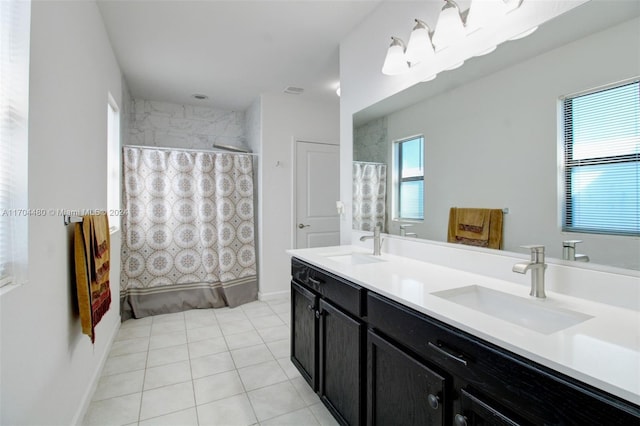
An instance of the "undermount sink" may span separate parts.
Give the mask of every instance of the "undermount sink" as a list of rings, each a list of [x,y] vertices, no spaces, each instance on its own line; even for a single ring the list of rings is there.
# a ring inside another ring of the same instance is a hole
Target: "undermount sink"
[[[347,264],[355,265],[376,263],[383,262],[386,260],[362,253],[344,253],[342,254],[333,254],[325,256],[327,259],[335,261],[340,263]]]
[[[489,315],[544,334],[550,334],[580,323],[594,317],[582,313],[544,305],[544,301],[528,299],[477,285],[463,287],[431,293],[433,295]]]

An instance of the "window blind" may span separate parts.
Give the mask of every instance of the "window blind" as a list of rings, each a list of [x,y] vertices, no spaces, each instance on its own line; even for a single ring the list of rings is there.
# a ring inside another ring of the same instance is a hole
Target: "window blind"
[[[630,82],[564,99],[563,104],[564,132],[564,211],[563,230],[568,231],[622,235],[640,235],[640,85],[637,79]]]
[[[398,186],[396,190],[396,199],[398,200],[397,213],[398,219],[405,219],[420,220],[424,219],[424,137],[417,137],[396,142],[396,154],[398,159],[397,178]]]
[[[5,0],[0,2],[0,286],[20,283],[26,279],[27,226],[30,213],[27,209],[27,128],[28,106],[29,57],[30,1]]]

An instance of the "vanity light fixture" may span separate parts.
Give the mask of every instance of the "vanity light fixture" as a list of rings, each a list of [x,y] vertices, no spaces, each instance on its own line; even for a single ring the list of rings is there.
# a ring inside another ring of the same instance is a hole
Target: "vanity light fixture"
[[[492,31],[491,26],[496,27],[511,12],[519,8],[524,0],[471,0],[470,9],[461,12],[458,6],[454,0],[444,0],[445,3],[440,12],[433,32],[423,20],[416,19],[407,46],[399,37],[391,37],[392,41],[388,49],[382,69],[382,73],[391,76],[401,74],[408,71],[417,64],[432,62],[436,59],[441,50],[460,43],[459,49],[467,50],[467,57],[486,55],[494,51],[497,45],[485,49],[477,53],[473,51],[473,42],[468,42],[469,46],[464,46],[462,42],[466,36],[482,28],[487,28]],[[515,40],[528,36],[538,28],[535,27],[509,39]],[[462,66],[464,60],[446,68],[445,70],[452,70]],[[424,81],[432,80],[436,75],[429,75]]]
[[[456,69],[460,67],[464,64],[465,61],[461,61],[445,69],[445,71],[448,71]]]
[[[444,0],[445,4],[442,8],[440,12],[432,40],[437,50],[441,50],[459,42],[466,36],[466,32],[460,10],[457,4],[452,0]]]
[[[409,65],[405,57],[405,49],[406,51],[405,43],[399,38],[391,36],[392,41],[388,49],[382,69],[382,73],[388,75],[397,75],[409,70]]]
[[[538,29],[538,26],[536,26],[532,28],[509,39],[509,41],[519,40],[532,34]]]
[[[467,35],[489,24],[494,20],[503,17],[510,10],[504,0],[472,0],[466,21]]]
[[[476,54],[475,55],[476,57],[483,56],[487,54],[491,53],[497,49],[497,46],[493,46],[493,47],[487,49]]]
[[[412,64],[417,64],[421,62],[425,62],[433,58],[435,54],[434,48],[432,44],[429,28],[425,22],[415,18],[415,25],[411,33],[407,47],[405,56],[405,60]]]

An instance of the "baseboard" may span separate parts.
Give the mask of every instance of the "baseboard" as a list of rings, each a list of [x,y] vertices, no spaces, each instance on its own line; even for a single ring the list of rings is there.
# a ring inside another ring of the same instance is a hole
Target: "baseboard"
[[[286,291],[271,292],[267,293],[261,292],[258,293],[258,300],[263,301],[267,302],[273,300],[281,299],[286,297],[290,297],[290,290],[284,290]]]
[[[120,317],[118,316],[116,325],[113,329],[112,333],[108,341],[107,346],[99,362],[99,366],[95,371],[90,384],[82,399],[81,403],[78,410],[74,416],[71,425],[81,425],[87,412],[103,370],[105,364],[112,347],[114,340],[118,333],[120,328]]]

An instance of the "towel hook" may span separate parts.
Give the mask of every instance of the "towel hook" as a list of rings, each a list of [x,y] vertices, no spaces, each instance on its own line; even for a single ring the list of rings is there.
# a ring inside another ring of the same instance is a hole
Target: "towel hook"
[[[82,218],[81,217],[69,215],[65,214],[63,217],[65,227],[73,223],[80,223],[82,222]]]

